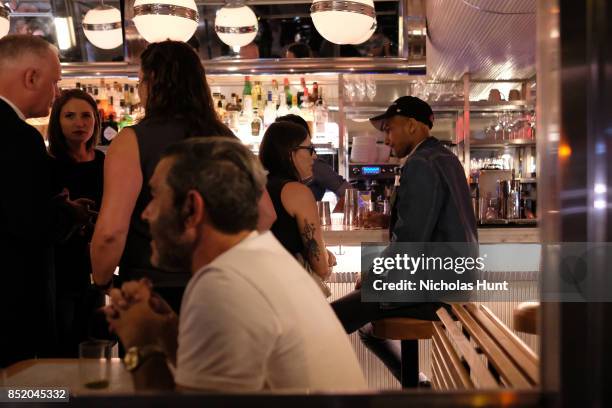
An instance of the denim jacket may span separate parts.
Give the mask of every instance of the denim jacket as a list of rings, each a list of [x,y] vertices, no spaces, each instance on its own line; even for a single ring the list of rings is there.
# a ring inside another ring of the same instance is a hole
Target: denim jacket
[[[407,159],[401,171],[400,184],[397,188],[391,214],[390,238],[391,242],[478,242],[476,221],[471,202],[471,196],[463,168],[456,156],[434,137],[430,137],[419,145]]]

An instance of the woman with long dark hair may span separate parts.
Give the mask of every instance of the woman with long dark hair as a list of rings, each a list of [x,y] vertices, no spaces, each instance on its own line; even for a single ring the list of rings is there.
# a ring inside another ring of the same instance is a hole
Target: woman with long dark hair
[[[307,129],[294,123],[286,122],[276,122],[271,124],[264,134],[259,152],[260,160],[268,172],[267,189],[278,217],[270,229],[287,251],[294,255],[313,276],[326,295],[331,294],[323,282],[331,275],[331,268],[335,263],[335,258],[326,250],[315,200],[311,190],[302,182],[312,178],[312,168],[316,155]]]
[[[90,210],[98,210],[102,198],[104,154],[95,149],[100,133],[100,119],[95,101],[89,94],[77,89],[65,91],[55,101],[51,111],[48,130],[49,152],[52,157],[51,163],[52,179],[56,191],[66,190],[71,199],[87,198],[95,203]],[[64,357],[78,357],[78,344],[88,338],[92,314],[95,310],[103,305],[103,296],[90,288],[91,263],[89,253],[89,244],[93,228],[82,228],[72,234],[69,239],[55,246],[56,308],[59,347],[58,354]]]
[[[138,92],[145,111],[145,116],[137,125],[124,128],[112,142],[107,155],[102,206],[92,242],[91,254],[94,280],[97,285],[110,286],[115,268],[119,266],[119,274],[122,281],[145,277],[153,282],[158,293],[178,312],[183,292],[190,275],[188,271],[163,271],[153,267],[150,261],[151,252],[149,227],[140,215],[152,197],[148,182],[163,151],[169,145],[190,137],[218,136],[235,137],[232,133],[217,117],[203,67],[198,56],[187,43],[173,41],[150,44],[141,55]]]

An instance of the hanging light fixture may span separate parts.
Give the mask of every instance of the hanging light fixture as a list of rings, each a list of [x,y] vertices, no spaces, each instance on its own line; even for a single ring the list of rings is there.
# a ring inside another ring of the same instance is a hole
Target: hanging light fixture
[[[9,15],[10,17],[10,9],[6,6],[4,6],[1,2],[0,5],[0,39],[4,36],[9,32],[10,26]]]
[[[312,19],[316,29],[326,40],[336,44],[354,44],[366,41],[373,33],[375,29],[376,17],[373,0],[314,0],[310,10]]]
[[[368,40],[369,40],[372,35],[373,35],[377,28],[377,24],[375,20],[371,27],[368,31],[364,36],[358,39],[353,42],[351,42],[351,44],[356,45],[362,44]]]
[[[121,12],[116,8],[102,4],[90,10],[85,14],[82,25],[86,38],[96,47],[103,49],[113,49],[118,47],[123,44]]]
[[[193,35],[197,28],[199,17],[196,4],[194,0],[136,0],[134,3],[134,16],[133,20],[138,31],[141,36],[150,43],[164,41],[168,39],[178,41],[188,41]]]
[[[231,2],[217,11],[215,21],[215,31],[222,42],[234,48],[238,48],[246,45],[252,42],[256,36],[258,31],[258,24],[257,17],[252,9],[240,2]]]

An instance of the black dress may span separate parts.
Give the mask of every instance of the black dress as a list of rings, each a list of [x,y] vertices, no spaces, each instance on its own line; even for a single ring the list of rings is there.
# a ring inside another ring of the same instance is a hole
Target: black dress
[[[277,215],[277,219],[273,224],[270,229],[273,234],[288,252],[295,256],[304,252],[304,245],[299,230],[297,220],[287,212],[282,203],[281,196],[282,190],[287,183],[294,181],[289,179],[283,178],[273,175],[268,175],[267,189]]]
[[[58,354],[65,357],[78,357],[78,344],[90,337],[91,325],[94,311],[103,305],[104,298],[102,293],[98,293],[90,286],[91,263],[89,253],[89,244],[93,231],[93,227],[75,231],[66,241],[55,245],[55,252],[56,287],[57,293],[57,318],[59,345]],[[95,150],[95,160],[84,162],[76,162],[52,159],[52,177],[54,189],[58,192],[65,188],[69,191],[70,199],[87,198],[95,202],[94,210],[99,212],[103,188],[103,177],[104,155],[101,151]]]
[[[140,217],[151,200],[149,182],[164,151],[168,146],[191,137],[195,137],[210,134],[236,138],[228,128],[206,132],[200,132],[190,128],[187,122],[180,118],[156,118],[150,119],[146,118],[130,128],[135,131],[140,161],[140,166],[143,178],[142,187],[132,213],[124,250],[119,265],[119,281],[135,280],[145,277],[152,281],[156,292],[170,305],[175,312],[179,313],[183,294],[191,275],[190,271],[177,272],[164,270],[151,264],[151,236],[148,223]]]

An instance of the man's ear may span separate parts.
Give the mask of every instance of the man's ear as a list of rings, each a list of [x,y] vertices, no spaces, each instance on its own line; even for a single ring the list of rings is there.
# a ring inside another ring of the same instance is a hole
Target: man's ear
[[[39,70],[35,68],[27,68],[24,73],[23,77],[24,85],[25,89],[31,90],[35,89],[39,80],[40,74],[40,70]]]
[[[205,210],[205,203],[202,197],[198,192],[194,190],[190,190],[187,194],[183,207],[183,212],[185,227],[187,228],[191,227],[195,227],[201,223],[206,217]]]

